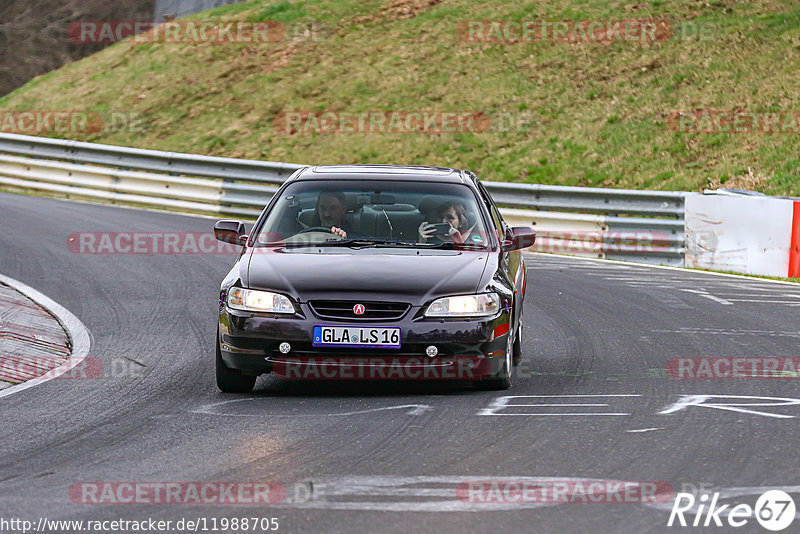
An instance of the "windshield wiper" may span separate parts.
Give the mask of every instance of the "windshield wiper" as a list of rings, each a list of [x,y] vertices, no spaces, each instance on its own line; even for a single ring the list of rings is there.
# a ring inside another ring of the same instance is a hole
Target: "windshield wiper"
[[[486,249],[485,245],[480,245],[472,243],[463,243],[445,242],[440,243],[419,243],[418,246],[427,248],[436,249],[461,249],[484,250]]]
[[[401,240],[388,239],[350,238],[352,239],[334,240],[330,240],[320,243],[316,243],[315,246],[336,246],[359,247],[376,247],[387,246],[392,247],[396,246],[401,247],[407,247],[416,248],[416,244]]]
[[[366,247],[396,246],[408,248],[456,249],[461,249],[484,250],[486,246],[473,243],[455,243],[451,242],[433,243],[426,243],[412,242],[394,239],[383,239],[353,238],[352,239],[336,240],[330,240],[318,245],[333,246]]]
[[[353,248],[376,247],[415,247],[415,244],[399,240],[377,239],[355,238],[349,239],[331,239],[319,242],[290,242],[282,244],[284,248],[325,247],[349,247]]]
[[[338,240],[332,239],[321,242],[307,242],[283,243],[284,248],[323,247],[348,247],[352,248],[385,247],[416,248],[456,250],[460,249],[481,250],[485,250],[486,246],[470,243],[454,243],[450,242],[434,243],[430,243],[410,242],[401,240],[389,239],[350,238]]]

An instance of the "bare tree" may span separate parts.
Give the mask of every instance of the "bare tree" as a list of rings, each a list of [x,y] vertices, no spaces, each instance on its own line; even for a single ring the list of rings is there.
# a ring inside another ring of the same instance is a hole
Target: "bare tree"
[[[107,44],[74,42],[69,38],[68,30],[71,23],[81,21],[152,20],[155,0],[0,0],[0,96],[6,94],[36,76],[58,68],[65,64],[92,54],[104,48]]]

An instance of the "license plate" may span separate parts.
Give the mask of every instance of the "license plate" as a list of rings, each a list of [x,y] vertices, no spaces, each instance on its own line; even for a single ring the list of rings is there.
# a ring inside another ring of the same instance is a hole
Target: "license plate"
[[[400,328],[392,327],[348,326],[337,326],[315,325],[313,331],[313,338],[312,347],[361,347],[384,348],[400,348]]]

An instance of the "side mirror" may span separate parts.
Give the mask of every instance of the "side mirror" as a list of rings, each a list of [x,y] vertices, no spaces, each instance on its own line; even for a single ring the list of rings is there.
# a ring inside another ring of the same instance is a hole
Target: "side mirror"
[[[536,233],[534,229],[530,227],[512,227],[508,229],[508,233],[502,244],[502,250],[505,252],[527,248],[531,246],[535,243]]]
[[[214,234],[217,240],[218,240],[236,245],[242,245],[247,236],[245,235],[246,229],[243,222],[236,220],[221,220],[214,224]]]

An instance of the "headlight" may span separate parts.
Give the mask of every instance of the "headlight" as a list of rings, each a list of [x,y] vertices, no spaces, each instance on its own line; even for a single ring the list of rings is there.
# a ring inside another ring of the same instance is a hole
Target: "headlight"
[[[494,315],[500,310],[500,299],[498,295],[493,293],[457,296],[442,298],[435,301],[430,305],[425,313],[426,317],[486,317]]]
[[[241,310],[274,313],[295,313],[295,309],[289,298],[283,295],[271,292],[245,289],[234,287],[229,290],[227,297],[227,303],[230,308]]]

